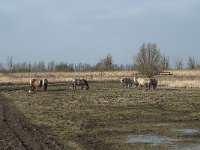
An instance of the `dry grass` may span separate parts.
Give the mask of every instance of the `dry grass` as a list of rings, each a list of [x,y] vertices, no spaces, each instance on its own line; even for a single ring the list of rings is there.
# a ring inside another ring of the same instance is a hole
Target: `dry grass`
[[[69,82],[73,79],[71,78],[84,78],[91,81],[118,81],[119,79],[120,78],[124,76],[134,76],[136,72],[132,71],[115,71],[113,72],[46,72],[28,73],[6,73],[8,74],[2,73],[0,75],[0,83],[2,84],[6,83],[19,84],[28,84],[30,78],[46,78],[48,79],[50,83],[65,82]]]
[[[200,70],[175,70],[174,72],[173,70],[173,75],[171,76],[160,76],[158,77],[159,81],[159,85],[164,86],[176,88],[200,88]]]
[[[146,90],[140,90],[133,88],[122,88],[118,83],[114,82],[104,83],[106,82],[93,82],[90,90],[79,90],[73,91],[65,86],[49,86],[48,91],[44,92],[41,90],[35,93],[28,93],[25,85],[0,86],[1,92],[5,97],[13,103],[12,106],[14,106],[30,120],[30,122],[36,126],[49,137],[55,139],[70,149],[89,149],[103,149],[108,150],[112,149],[121,150],[131,150],[146,149],[150,150],[167,149],[176,149],[176,146],[182,147],[186,149],[195,144],[199,145],[200,133],[186,135],[174,132],[171,129],[177,129],[191,128],[200,131],[200,104],[199,100],[200,94],[199,89],[192,88],[190,89],[181,88],[173,89],[160,89],[148,91]],[[160,144],[156,145],[149,143],[126,143],[127,139],[128,138],[135,135],[148,135],[151,134],[172,138],[178,140],[168,144]],[[163,126],[160,124],[167,124]]]
[[[138,73],[134,71],[113,71],[111,72],[46,72],[26,73],[0,73],[0,84],[28,84],[30,78],[46,78],[48,79],[50,83],[62,83],[71,82],[72,78],[84,78],[92,82],[98,81],[102,82],[103,80],[104,82],[111,81],[119,81],[120,78],[125,76],[129,77],[133,77]],[[162,86],[184,88],[200,88],[200,70],[173,70],[173,75],[169,76],[157,76],[159,85]]]
[[[178,88],[200,88],[200,80],[161,80],[159,83],[160,85],[169,87]]]
[[[173,75],[180,76],[187,76],[200,77],[200,70],[176,70],[172,71],[173,73]]]

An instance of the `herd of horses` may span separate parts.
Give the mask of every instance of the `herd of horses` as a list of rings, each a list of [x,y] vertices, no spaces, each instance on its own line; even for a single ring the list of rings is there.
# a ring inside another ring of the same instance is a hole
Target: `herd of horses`
[[[48,84],[48,80],[45,78],[46,79],[41,79],[31,78],[30,81],[30,87],[29,92],[37,91],[37,89],[42,87],[42,86],[44,87],[44,91],[47,91]],[[74,89],[75,91],[77,86],[81,86],[81,90],[83,90],[84,86],[87,91],[89,88],[90,88],[87,80],[83,79],[76,79],[76,78],[72,80],[73,91]]]
[[[148,89],[150,90],[152,86],[153,91],[154,90],[155,90],[157,86],[158,80],[154,78],[143,78],[133,77],[133,81],[131,78],[127,77],[124,77],[120,79],[120,83],[122,87],[133,87],[133,85],[134,85],[140,89],[144,86]],[[44,91],[46,91],[48,86],[48,80],[46,79],[41,79],[31,78],[30,81],[30,88],[29,92],[36,91],[38,90],[36,89],[43,87],[44,89]],[[89,90],[89,84],[87,80],[85,79],[79,79],[75,78],[72,80],[72,84],[73,90],[76,90],[78,85],[79,86],[81,87],[81,90],[83,90],[84,86],[86,90]]]
[[[29,92],[33,91],[37,91],[37,89],[42,87],[43,86],[44,87],[44,91],[46,91],[48,86],[48,80],[46,79],[39,79],[31,78],[30,81],[30,88]]]
[[[140,89],[144,86],[147,87],[145,88],[150,90],[152,86],[153,90],[157,89],[156,88],[158,83],[157,79],[153,78],[143,78],[133,77],[133,81],[132,82],[131,78],[127,77],[124,77],[120,79],[121,86],[126,87],[132,87],[133,85],[133,84]]]

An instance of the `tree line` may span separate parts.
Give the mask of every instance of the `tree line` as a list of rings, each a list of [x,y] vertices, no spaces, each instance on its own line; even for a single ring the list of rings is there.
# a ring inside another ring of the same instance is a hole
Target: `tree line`
[[[0,64],[0,72],[65,72],[88,71],[108,71],[133,70],[133,64],[122,65],[118,65],[113,63],[113,59],[111,54],[108,54],[105,58],[100,60],[98,63],[93,65],[84,63],[80,63],[76,64],[64,62],[55,63],[54,61],[51,61],[47,63],[43,62],[45,61],[33,62],[35,63],[27,62],[22,62],[14,63],[14,60],[12,56],[8,56],[5,65],[1,63]]]
[[[5,64],[0,63],[0,72],[43,72],[47,71],[52,72],[65,72],[86,71],[111,71],[138,70],[138,71],[146,76],[152,76],[159,72],[163,70],[176,69],[176,70],[187,69],[200,69],[200,64],[198,64],[194,57],[190,56],[189,56],[185,66],[183,60],[179,58],[176,59],[173,69],[170,65],[170,62],[169,57],[161,53],[156,43],[143,43],[140,47],[138,52],[136,56],[134,57],[133,58],[133,64],[119,65],[113,63],[113,59],[111,54],[108,54],[105,58],[101,59],[100,60],[99,62],[93,65],[84,63],[73,64],[73,63],[62,62],[56,63],[53,61],[48,62],[47,65],[44,61],[34,62],[35,63],[27,62],[22,62],[14,63],[13,57],[12,56],[8,56]]]

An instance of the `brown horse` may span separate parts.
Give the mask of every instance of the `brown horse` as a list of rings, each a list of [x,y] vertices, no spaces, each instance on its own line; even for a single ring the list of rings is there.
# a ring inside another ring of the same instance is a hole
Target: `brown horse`
[[[87,91],[89,89],[89,85],[87,81],[84,79],[75,79],[77,78],[73,79],[72,83],[73,85],[73,90],[76,90],[76,86],[81,86],[81,90],[83,90],[84,85],[85,86]]]
[[[44,85],[44,91],[47,91],[48,84],[48,80],[47,79],[43,79],[42,82],[43,87]]]
[[[153,78],[151,78],[151,86],[152,84],[154,91],[155,89],[156,88],[158,83],[157,79]]]
[[[131,79],[127,77],[124,77],[120,79],[121,86],[126,87],[132,87],[132,83]]]

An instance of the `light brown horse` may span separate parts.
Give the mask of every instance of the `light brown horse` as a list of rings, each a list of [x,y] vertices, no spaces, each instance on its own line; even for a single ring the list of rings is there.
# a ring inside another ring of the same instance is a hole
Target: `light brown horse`
[[[30,80],[30,92],[33,91],[37,91],[37,88],[42,88],[40,87],[44,86],[44,91],[47,91],[48,84],[48,80],[46,79],[37,79],[33,78],[31,79]]]
[[[142,78],[134,77],[134,80],[135,84],[139,86],[139,88],[140,90],[143,86],[147,87],[145,88],[150,90],[151,86],[152,86],[154,90],[155,90],[155,89],[157,86],[157,80],[154,78]]]
[[[30,81],[30,91],[37,91],[37,88],[41,88],[43,83],[43,81],[44,80],[40,79],[31,78]]]
[[[85,86],[87,91],[89,89],[89,85],[87,81],[84,79],[76,79],[76,78],[72,80],[73,88],[73,90],[76,90],[76,86],[81,86],[81,90],[83,90],[84,85]]]

